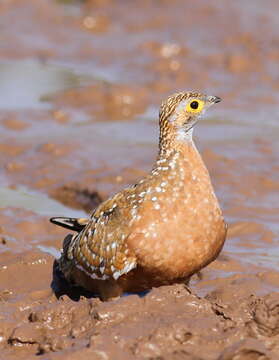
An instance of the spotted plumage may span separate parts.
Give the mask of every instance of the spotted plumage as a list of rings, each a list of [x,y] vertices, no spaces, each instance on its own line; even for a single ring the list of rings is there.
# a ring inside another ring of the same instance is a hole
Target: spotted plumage
[[[226,228],[219,205],[213,190],[207,170],[192,140],[192,129],[200,116],[209,106],[220,101],[218,97],[208,96],[195,92],[184,92],[175,94],[162,103],[159,117],[160,131],[159,152],[157,160],[149,174],[132,187],[125,189],[103,203],[94,211],[89,219],[54,218],[50,220],[59,225],[78,231],[77,235],[65,237],[62,256],[59,261],[60,268],[68,280],[99,294],[104,300],[117,296],[126,291],[140,291],[164,284],[185,281],[193,274],[215,259],[224,244]]]

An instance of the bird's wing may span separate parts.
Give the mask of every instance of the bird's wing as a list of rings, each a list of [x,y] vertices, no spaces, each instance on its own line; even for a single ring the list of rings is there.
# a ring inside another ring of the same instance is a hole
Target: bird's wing
[[[50,222],[54,224],[65,228],[74,231],[79,232],[83,230],[90,220],[89,218],[78,218],[60,217],[52,217],[51,219],[50,217]]]
[[[136,267],[136,259],[133,253],[128,249],[127,240],[131,230],[131,212],[129,207],[127,207],[127,198],[131,190],[127,189],[102,203],[93,213],[90,220],[83,230],[73,238],[68,248],[67,255],[67,259],[72,259],[77,267],[85,272],[94,279],[98,279],[103,280],[113,278],[116,280],[122,275],[127,273],[131,270]]]

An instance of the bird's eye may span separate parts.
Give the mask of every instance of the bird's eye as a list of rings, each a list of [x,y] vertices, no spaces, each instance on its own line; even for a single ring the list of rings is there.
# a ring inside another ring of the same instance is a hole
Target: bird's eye
[[[193,101],[190,103],[190,107],[193,109],[197,109],[199,107],[199,103],[197,101]]]
[[[199,99],[193,99],[188,103],[186,107],[186,111],[192,113],[200,113],[202,110],[204,106],[204,101],[203,101]]]

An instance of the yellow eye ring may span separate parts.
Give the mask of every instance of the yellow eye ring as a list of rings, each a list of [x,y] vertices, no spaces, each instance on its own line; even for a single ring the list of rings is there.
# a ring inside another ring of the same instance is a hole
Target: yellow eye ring
[[[191,99],[191,101],[187,104],[186,109],[187,112],[192,113],[197,113],[201,112],[204,106],[204,101],[203,101],[199,99]]]

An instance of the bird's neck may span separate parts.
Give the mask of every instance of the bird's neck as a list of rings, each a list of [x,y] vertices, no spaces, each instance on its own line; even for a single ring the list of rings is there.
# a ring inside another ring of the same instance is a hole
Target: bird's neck
[[[198,151],[193,141],[177,140],[172,145],[171,149],[162,147],[159,152],[157,159],[152,171],[153,175],[162,177],[166,182],[170,182],[173,184],[183,183],[188,185],[183,189],[186,191],[190,191],[188,186],[192,185],[192,190],[196,188],[196,179],[202,179],[207,185],[207,189],[212,189],[210,178],[206,167],[199,152]]]
[[[189,148],[191,148],[197,151],[192,137],[193,133],[193,129],[191,129],[186,132],[180,128],[179,130],[166,133],[162,130],[160,133],[159,151],[158,158],[166,158],[169,154],[178,153],[184,154],[188,152]]]

